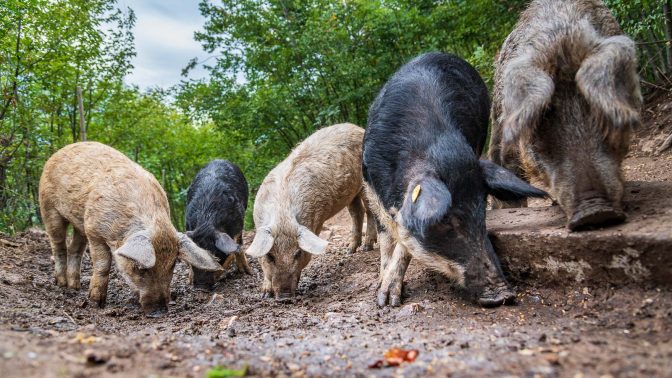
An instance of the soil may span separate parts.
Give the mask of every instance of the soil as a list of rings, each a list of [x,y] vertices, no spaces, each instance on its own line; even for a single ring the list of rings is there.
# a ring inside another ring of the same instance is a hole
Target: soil
[[[106,308],[100,309],[88,302],[86,295],[90,276],[90,260],[85,255],[80,292],[58,288],[54,283],[52,262],[46,235],[41,230],[30,230],[14,237],[0,236],[0,377],[176,376],[202,377],[215,365],[233,368],[249,366],[248,375],[271,376],[545,376],[553,377],[610,376],[672,376],[672,294],[668,286],[638,285],[615,287],[607,283],[550,285],[534,280],[514,282],[518,295],[516,305],[483,310],[463,297],[446,279],[412,261],[406,276],[403,306],[398,308],[378,308],[374,301],[377,282],[378,251],[347,253],[350,221],[346,211],[329,221],[321,235],[331,241],[329,253],[315,258],[303,272],[298,298],[287,304],[260,298],[261,269],[256,261],[249,261],[254,275],[244,275],[232,269],[216,286],[214,294],[194,291],[188,284],[188,268],[179,263],[172,284],[173,299],[168,316],[156,319],[144,318],[125,281],[113,270]],[[642,149],[648,142],[637,139],[630,157],[623,164],[628,181],[672,181],[672,154],[668,151],[653,157],[654,149]],[[419,350],[417,361],[380,369],[368,368],[391,347]],[[646,120],[657,132],[664,137],[672,129],[668,115],[662,110],[659,118]],[[661,94],[647,109],[654,111],[672,100]],[[252,241],[253,233],[244,234],[247,246]]]

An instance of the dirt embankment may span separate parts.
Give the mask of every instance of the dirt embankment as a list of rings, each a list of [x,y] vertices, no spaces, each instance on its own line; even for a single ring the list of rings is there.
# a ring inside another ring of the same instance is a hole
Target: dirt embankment
[[[90,260],[85,256],[81,291],[62,290],[53,284],[53,268],[46,236],[38,230],[12,237],[0,236],[0,377],[201,376],[213,365],[239,367],[249,364],[249,374],[264,376],[482,376],[486,375],[541,376],[669,376],[672,371],[672,296],[669,288],[648,284],[615,287],[608,282],[575,282],[550,286],[543,281],[520,277],[515,283],[518,294],[518,305],[486,310],[465,301],[443,277],[412,262],[406,276],[402,308],[378,308],[374,303],[378,266],[378,251],[346,253],[350,222],[345,211],[330,221],[322,235],[331,241],[330,253],[315,258],[304,272],[296,301],[282,304],[260,298],[261,271],[256,261],[251,261],[252,277],[232,271],[219,282],[213,295],[196,292],[187,285],[187,267],[178,263],[172,286],[173,298],[168,316],[158,319],[145,319],[126,284],[113,269],[106,309],[99,309],[89,303],[86,296],[90,275]],[[672,152],[654,156],[644,148],[647,142],[639,139],[624,166],[627,180],[664,182],[672,178]],[[416,348],[420,354],[415,362],[396,368],[373,370],[367,367],[390,347]],[[645,111],[660,115],[646,120],[648,127],[658,128],[663,136],[672,129],[669,113],[654,110],[671,103],[672,98],[657,101]],[[244,240],[249,243],[254,235],[247,233]]]

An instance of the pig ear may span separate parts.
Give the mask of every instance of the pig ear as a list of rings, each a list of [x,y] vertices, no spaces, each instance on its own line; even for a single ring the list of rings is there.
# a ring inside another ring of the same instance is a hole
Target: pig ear
[[[194,231],[186,231],[185,233],[189,238],[193,238],[194,234]]]
[[[531,59],[531,55],[523,54],[520,58],[514,59],[507,64],[503,74],[502,111],[501,117],[503,138],[504,143],[514,142],[521,138],[528,138],[536,128],[544,112],[550,104],[555,88],[553,80],[549,74],[537,66]]]
[[[274,240],[270,228],[266,227],[258,227],[253,241],[252,243],[245,252],[248,255],[252,257],[257,258],[261,257],[267,254],[271,250]]]
[[[637,71],[637,62],[635,44],[631,39],[625,36],[613,36],[603,40],[583,62],[576,75],[576,82],[579,89],[592,108],[609,120],[611,125],[617,129],[638,125],[640,121],[639,110],[642,104],[642,100]],[[608,133],[613,130],[604,130]]]
[[[223,270],[221,266],[213,256],[207,251],[199,247],[186,235],[182,233],[178,233],[179,245],[178,258],[196,268],[207,271],[218,271]]]
[[[319,255],[325,253],[328,245],[328,241],[320,238],[303,225],[299,225],[298,238],[299,248],[304,251],[315,255]]]
[[[216,236],[215,245],[218,249],[226,254],[230,254],[238,251],[240,247],[229,235],[223,232],[216,232]]]
[[[441,220],[449,210],[452,204],[452,196],[446,185],[436,177],[429,176],[425,176],[420,179],[412,181],[409,185],[407,189],[403,204],[400,210],[403,226],[412,231],[423,233],[428,226],[435,224]]]
[[[140,231],[131,235],[121,247],[117,249],[114,253],[134,261],[138,266],[144,269],[149,269],[153,267],[156,261],[155,252],[150,239],[148,231]]]
[[[499,200],[506,201],[520,200],[529,197],[536,197],[543,198],[549,196],[546,192],[531,185],[519,178],[512,172],[488,160],[480,160],[480,163],[489,193]]]

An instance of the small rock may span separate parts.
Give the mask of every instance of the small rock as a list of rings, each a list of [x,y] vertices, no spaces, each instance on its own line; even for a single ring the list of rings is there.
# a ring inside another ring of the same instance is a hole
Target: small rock
[[[461,349],[468,349],[470,346],[468,342],[463,342],[465,343],[461,343],[460,346]]]
[[[91,349],[87,349],[84,353],[86,360],[86,361],[88,365],[100,365],[106,363],[110,358],[108,354],[104,352],[96,351]]]
[[[5,359],[9,359],[13,358],[14,354],[15,353],[11,351],[7,351],[3,353],[3,358]]]
[[[555,353],[545,353],[542,355],[544,359],[552,365],[558,365],[560,364],[559,360],[559,356]]]

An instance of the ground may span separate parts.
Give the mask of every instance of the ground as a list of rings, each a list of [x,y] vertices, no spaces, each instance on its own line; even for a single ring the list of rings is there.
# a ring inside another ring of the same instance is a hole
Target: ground
[[[669,376],[672,371],[672,297],[669,286],[650,283],[615,286],[609,283],[551,283],[533,279],[514,280],[518,296],[517,305],[485,310],[466,300],[441,276],[412,262],[405,279],[404,304],[399,308],[378,308],[374,303],[378,266],[378,251],[347,253],[350,219],[345,211],[329,221],[322,235],[331,241],[329,253],[314,258],[303,274],[297,299],[286,304],[260,298],[261,271],[257,261],[251,261],[253,276],[231,271],[217,284],[214,294],[195,291],[188,285],[187,267],[179,263],[172,284],[173,299],[168,316],[158,319],[144,318],[126,283],[113,271],[106,308],[100,309],[89,303],[86,298],[91,262],[84,258],[82,291],[57,288],[53,278],[53,265],[45,233],[35,229],[13,237],[0,236],[0,377],[175,376],[203,377],[215,364],[237,369],[249,364],[248,374],[263,376],[564,376]],[[645,112],[647,138],[639,137],[623,167],[628,181],[657,182],[672,181],[672,153],[652,154],[672,129],[669,117],[670,94],[650,98]],[[370,369],[369,365],[393,346],[419,350],[419,359],[396,368]],[[245,241],[248,246],[254,234],[245,233]]]

